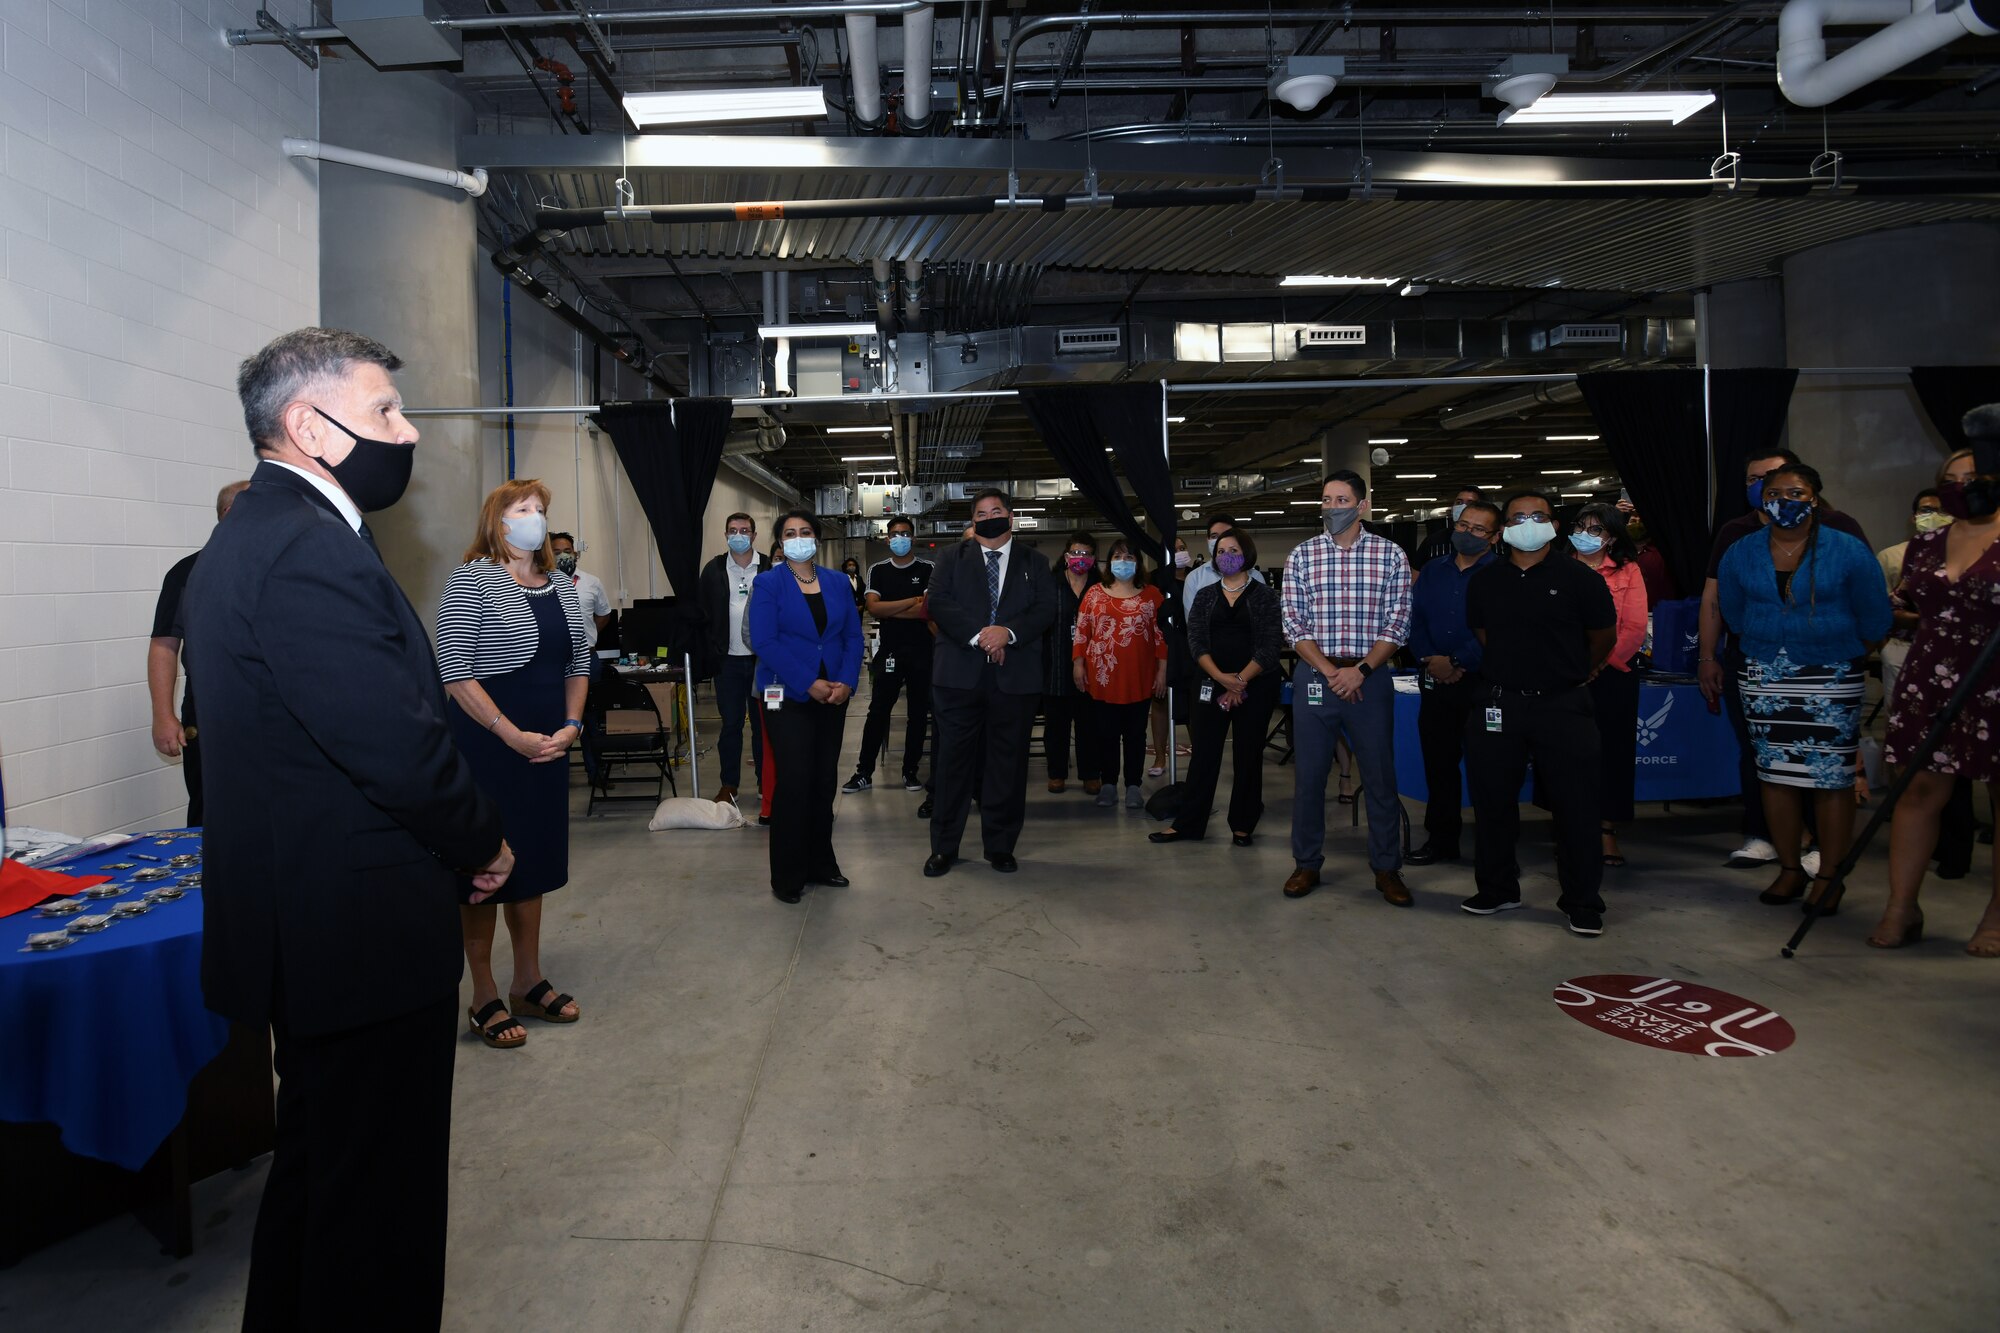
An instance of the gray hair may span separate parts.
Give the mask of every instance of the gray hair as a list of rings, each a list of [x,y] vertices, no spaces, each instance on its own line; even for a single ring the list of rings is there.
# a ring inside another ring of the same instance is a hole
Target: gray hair
[[[283,440],[282,412],[287,405],[348,372],[355,363],[375,364],[392,373],[402,368],[402,360],[382,344],[361,334],[336,329],[308,327],[282,334],[242,363],[236,380],[247,432],[255,448],[272,447]]]

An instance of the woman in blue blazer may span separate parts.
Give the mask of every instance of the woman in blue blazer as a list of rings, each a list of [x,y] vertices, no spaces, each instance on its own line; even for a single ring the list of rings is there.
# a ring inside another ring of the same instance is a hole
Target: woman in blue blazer
[[[817,565],[819,524],[812,513],[792,509],[778,523],[785,561],[755,578],[747,612],[748,634],[758,662],[755,682],[777,770],[771,812],[770,866],[773,896],[786,903],[799,903],[806,883],[846,887],[832,846],[832,823],[847,706],[858,681],[863,648],[862,629],[847,580],[839,571]]]

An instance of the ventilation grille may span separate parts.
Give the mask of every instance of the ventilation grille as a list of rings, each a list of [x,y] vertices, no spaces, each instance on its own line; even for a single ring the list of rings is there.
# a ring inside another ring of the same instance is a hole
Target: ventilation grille
[[[1346,326],[1311,326],[1298,330],[1297,343],[1301,350],[1320,347],[1364,345],[1367,341],[1367,328],[1363,325]]]
[[[1547,342],[1551,347],[1569,344],[1618,344],[1622,342],[1622,326],[1615,322],[1600,323],[1573,323],[1558,325],[1550,330]]]
[[[1057,331],[1055,351],[1059,354],[1073,354],[1116,351],[1122,346],[1122,331],[1116,326],[1061,329]]]

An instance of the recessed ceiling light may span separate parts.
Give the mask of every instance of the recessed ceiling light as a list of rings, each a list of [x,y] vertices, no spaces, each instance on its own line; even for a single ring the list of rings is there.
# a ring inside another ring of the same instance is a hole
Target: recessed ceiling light
[[[1410,442],[1409,437],[1380,437],[1378,438],[1370,438],[1367,442],[1371,445],[1404,445]]]
[[[1394,474],[1397,479],[1435,479],[1439,474],[1431,473],[1404,473],[1401,472]]]
[[[1399,286],[1407,280],[1402,277],[1391,278],[1314,274],[1298,274],[1285,276],[1279,285],[1287,287],[1336,287]]]
[[[1631,93],[1546,94],[1526,106],[1504,110],[1498,115],[1498,125],[1611,124],[1645,121],[1677,124],[1717,101],[1713,92],[1691,92],[1679,93],[1651,92]]]
[[[777,86],[686,90],[629,94],[622,99],[626,112],[638,127],[706,124],[719,121],[787,120],[818,119],[828,115],[823,87],[815,84],[803,86]]]
[[[896,462],[895,455],[886,455],[843,456],[841,461],[845,463],[876,462]]]
[[[1474,460],[1519,460],[1523,455],[1519,453],[1477,453],[1471,456]]]
[[[1596,434],[1568,434],[1564,435],[1549,435],[1544,438],[1549,442],[1586,442],[1599,440],[1600,436]]]
[[[760,325],[758,331],[759,337],[767,340],[774,339],[800,340],[820,337],[853,338],[874,337],[878,332],[877,324],[868,321],[798,324]]]

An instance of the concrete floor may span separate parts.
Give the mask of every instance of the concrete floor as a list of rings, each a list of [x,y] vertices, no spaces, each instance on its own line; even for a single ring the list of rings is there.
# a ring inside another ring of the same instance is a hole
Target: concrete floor
[[[1283,900],[1291,770],[1274,770],[1258,846],[1150,847],[1145,816],[1044,793],[1038,763],[1018,876],[973,863],[926,881],[918,797],[892,788],[840,799],[836,841],[853,886],[782,907],[767,892],[764,831],[647,834],[637,807],[574,824],[572,885],[550,900],[545,963],[587,1010],[575,1028],[535,1026],[523,1051],[460,1050],[447,1328],[488,1330],[1043,1329],[1993,1330],[2000,1301],[2000,967],[1959,951],[1979,911],[1991,849],[1980,848],[1972,879],[1927,889],[1933,943],[1895,954],[1862,947],[1883,891],[1880,853],[1862,867],[1847,915],[1821,925],[1798,960],[1777,957],[1796,915],[1754,903],[1765,874],[1717,868],[1735,840],[1727,811],[1649,815],[1625,842],[1634,864],[1610,878],[1607,935],[1572,938],[1554,912],[1544,824],[1528,824],[1526,911],[1480,920],[1456,911],[1470,874],[1459,866],[1410,870],[1416,910],[1391,910],[1365,885],[1365,830],[1335,830],[1326,888],[1300,903]],[[111,1223],[0,1274],[0,1324],[10,1330],[225,1329],[237,1323],[262,1166],[197,1187],[198,1253],[173,1263],[130,1220]],[[1776,1007],[1799,1031],[1793,1048],[1770,1058],[1725,1061],[1646,1049],[1585,1028],[1550,1000],[1564,978],[1613,971],[1690,978]]]

